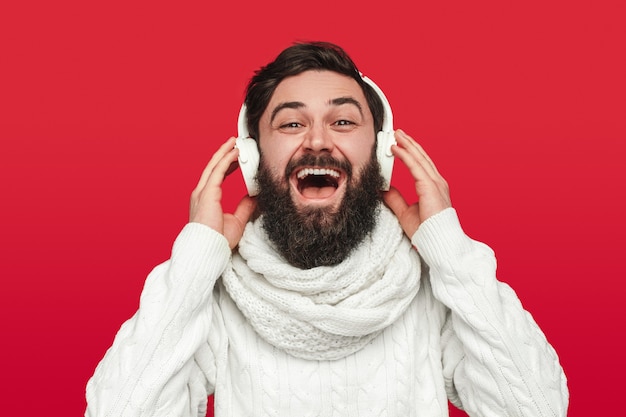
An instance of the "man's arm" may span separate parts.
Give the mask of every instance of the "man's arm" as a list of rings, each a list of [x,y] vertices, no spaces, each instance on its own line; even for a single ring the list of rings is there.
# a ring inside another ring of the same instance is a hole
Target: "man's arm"
[[[528,312],[524,311],[516,295],[510,287],[496,280],[494,253],[486,245],[472,240],[463,233],[455,212],[452,208],[448,185],[424,150],[413,138],[398,129],[396,133],[397,145],[392,147],[394,154],[406,165],[414,179],[418,202],[409,205],[398,191],[393,189],[384,194],[384,200],[398,218],[404,230],[429,266],[434,296],[450,309],[450,314],[442,332],[444,371],[448,384],[450,399],[476,417],[491,416],[564,416],[567,410],[568,396],[565,377],[554,351]]]
[[[223,181],[236,162],[237,150],[233,148],[235,138],[230,138],[211,158],[192,194],[190,212],[190,222],[185,226],[174,244],[171,259],[153,270],[146,281],[138,312],[122,326],[113,343],[88,383],[86,417],[163,415],[194,416],[206,411],[206,401],[209,385],[194,360],[194,354],[216,328],[211,328],[215,306],[212,302],[212,292],[216,281],[228,263],[232,248],[236,246],[243,232],[243,227],[254,210],[254,202],[248,197],[243,198],[233,214],[223,213],[221,203]]]
[[[194,404],[181,404],[182,399],[190,400],[190,391],[199,392],[201,400],[206,400],[206,387],[200,384],[190,385],[190,381],[199,382],[193,358],[201,343],[206,343],[212,320],[212,292],[214,284],[229,260],[230,250],[225,238],[207,227],[196,223],[190,223],[184,228],[174,244],[171,259],[155,268],[148,277],[142,292],[139,310],[133,317],[123,324],[116,336],[113,344],[99,364],[87,387],[87,416],[134,416],[151,415],[159,404],[168,403],[170,408],[177,404],[176,415],[194,415],[182,411],[192,409]]]
[[[496,261],[492,250],[482,243],[472,240],[463,233],[454,209],[450,208],[432,217],[421,225],[412,241],[430,268],[431,284],[434,296],[450,309],[442,334],[444,375],[446,379],[448,395],[454,404],[466,410],[470,416],[566,416],[569,396],[565,376],[555,352],[529,313],[524,310],[514,291],[507,285],[496,280]]]

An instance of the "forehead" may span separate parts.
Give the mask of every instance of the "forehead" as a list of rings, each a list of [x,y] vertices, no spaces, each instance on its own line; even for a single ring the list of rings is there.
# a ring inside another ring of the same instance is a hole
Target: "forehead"
[[[324,71],[309,70],[294,76],[287,77],[279,83],[274,92],[268,106],[268,110],[283,102],[294,101],[302,102],[306,105],[321,103],[329,103],[330,100],[341,97],[352,97],[361,103],[364,108],[367,108],[364,94],[358,83],[352,78],[345,75],[330,71],[322,70]]]

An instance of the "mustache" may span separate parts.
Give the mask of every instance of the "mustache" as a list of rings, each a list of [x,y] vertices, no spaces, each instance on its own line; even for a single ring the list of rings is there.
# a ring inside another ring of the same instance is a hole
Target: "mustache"
[[[318,155],[306,154],[297,159],[289,161],[285,169],[285,176],[288,177],[293,173],[293,171],[302,167],[311,166],[316,166],[341,170],[345,172],[348,178],[352,178],[352,166],[348,160],[340,160],[330,156],[331,155]]]

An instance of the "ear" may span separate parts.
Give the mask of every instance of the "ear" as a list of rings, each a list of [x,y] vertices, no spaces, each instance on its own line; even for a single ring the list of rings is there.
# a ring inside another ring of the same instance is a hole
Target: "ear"
[[[382,188],[383,191],[388,191],[390,187],[392,172],[393,171],[394,157],[391,151],[391,146],[397,143],[393,131],[379,131],[377,135],[377,145],[376,149],[377,157],[380,166],[381,176],[383,177],[384,181]]]
[[[250,138],[237,137],[235,146],[239,149],[239,157],[238,155],[239,164],[248,193],[251,196],[256,196],[258,193],[258,185],[256,179],[260,159],[256,141]]]
[[[246,125],[247,119],[247,112],[245,104],[243,104],[240,111],[238,119],[238,135],[235,147],[239,149],[239,157],[238,155],[239,164],[249,196],[256,196],[258,193],[258,185],[256,178],[260,160],[260,157],[256,141],[249,137],[249,133]]]
[[[361,74],[363,81],[370,85],[379,97],[383,106],[384,113],[382,129],[377,134],[377,157],[381,170],[381,174],[384,180],[382,191],[388,191],[390,186],[391,178],[393,167],[394,158],[391,150],[391,146],[396,143],[393,126],[393,114],[389,103],[385,95],[379,87],[368,77]]]

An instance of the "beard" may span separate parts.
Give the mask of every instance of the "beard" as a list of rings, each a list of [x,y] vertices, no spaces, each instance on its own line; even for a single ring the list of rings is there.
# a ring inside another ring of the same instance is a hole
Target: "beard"
[[[320,266],[331,266],[341,263],[363,240],[374,228],[376,224],[377,213],[381,199],[379,191],[382,187],[383,181],[375,151],[371,159],[361,171],[358,180],[354,181],[350,164],[346,161],[337,160],[327,155],[319,156],[306,155],[296,161],[291,161],[286,168],[284,175],[288,179],[293,170],[305,166],[319,166],[343,169],[347,176],[345,193],[339,207],[296,207],[291,195],[291,189],[286,182],[274,177],[264,163],[262,158],[257,177],[260,192],[257,197],[257,208],[263,217],[262,226],[271,241],[279,252],[290,264],[303,269],[308,269]]]

